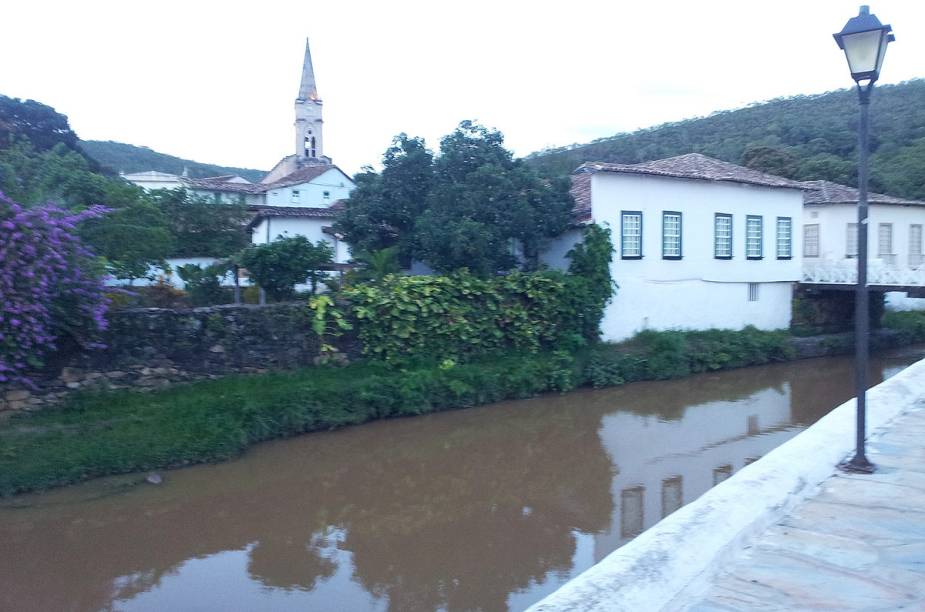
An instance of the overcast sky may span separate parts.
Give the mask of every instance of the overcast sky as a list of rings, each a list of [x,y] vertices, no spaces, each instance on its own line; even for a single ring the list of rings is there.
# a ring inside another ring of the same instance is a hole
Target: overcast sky
[[[148,2],[30,2],[9,0],[2,8],[3,34],[0,38],[0,94],[39,100],[66,114],[80,138],[120,141],[203,162],[268,169],[293,148],[293,102],[297,94],[305,37],[310,36],[319,93],[324,102],[325,152],[349,174],[378,161],[395,133],[425,136],[431,148],[462,119],[472,118],[504,132],[508,146],[521,156],[548,146],[561,146],[782,96],[826,91],[851,85],[844,58],[831,37],[859,10],[856,0],[779,1],[636,1],[531,2],[469,0],[465,2],[348,1]],[[872,12],[894,28],[897,38],[886,58],[881,82],[890,83],[925,76],[925,1],[885,0],[871,5]]]

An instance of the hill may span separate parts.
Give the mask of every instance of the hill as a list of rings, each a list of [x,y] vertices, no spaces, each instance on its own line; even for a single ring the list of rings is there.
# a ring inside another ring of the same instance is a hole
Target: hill
[[[97,161],[103,166],[116,172],[121,171],[128,173],[153,170],[175,174],[181,174],[185,167],[192,178],[235,174],[257,183],[267,172],[261,170],[213,165],[184,159],[155,151],[149,148],[111,141],[91,141],[80,141],[79,145],[85,153]]]
[[[800,180],[821,179],[856,185],[858,103],[854,90],[841,90],[822,94],[778,99],[735,110],[718,112],[706,117],[687,120],[596,140],[590,143],[541,151],[528,156],[527,160],[546,176],[559,176],[569,173],[585,161],[635,163],[695,152]],[[894,85],[878,86],[873,93],[871,111],[872,189],[894,195],[925,200],[925,78]]]

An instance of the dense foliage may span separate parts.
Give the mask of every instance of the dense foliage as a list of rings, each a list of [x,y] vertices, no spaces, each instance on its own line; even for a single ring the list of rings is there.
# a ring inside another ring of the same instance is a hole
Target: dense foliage
[[[314,244],[302,235],[280,238],[267,244],[256,245],[245,249],[240,256],[241,263],[248,271],[252,280],[267,292],[270,297],[277,301],[293,297],[296,284],[309,283],[313,295],[320,281],[324,278],[325,274],[322,268],[333,261],[333,249],[329,243],[321,240]]]
[[[245,229],[248,218],[247,207],[242,203],[237,204],[229,203],[216,204],[212,199],[197,195],[184,189],[156,190],[146,196],[166,217],[167,227],[174,241],[170,256],[185,257],[225,257],[236,253],[250,244],[250,235]]]
[[[823,94],[780,99],[735,110],[718,112],[707,117],[682,121],[566,147],[539,152],[527,159],[542,173],[551,177],[568,174],[585,161],[635,163],[693,152],[698,152],[728,161],[802,180],[824,179],[851,185],[856,185],[858,103],[854,90],[841,90]],[[896,85],[881,85],[874,90],[871,108],[872,190],[895,195],[925,200],[925,80],[919,79]]]
[[[392,362],[405,358],[426,356],[435,359],[461,359],[505,349],[536,351],[543,347],[551,347],[580,335],[574,314],[567,309],[568,284],[566,276],[559,273],[515,273],[489,279],[478,278],[464,270],[445,276],[388,276],[380,283],[348,287],[342,291],[358,324],[359,335],[365,350],[370,356]]]
[[[180,158],[155,151],[149,148],[111,141],[90,141],[79,141],[80,148],[106,168],[127,173],[131,173],[152,170],[179,175],[186,171],[190,177],[197,178],[226,175],[237,175],[254,182],[259,182],[267,172],[262,170],[214,165]]]
[[[94,273],[94,254],[86,248],[76,234],[78,223],[103,215],[106,209],[94,206],[76,215],[50,205],[27,209],[0,194],[0,336],[0,382],[15,382],[28,383],[26,372],[41,366],[46,355],[56,348],[58,340],[65,335],[84,344],[91,343],[95,334],[105,328],[106,303],[102,283]]]
[[[609,227],[594,224],[584,227],[582,239],[567,255],[570,261],[568,270],[569,276],[569,290],[566,298],[570,301],[570,309],[576,314],[582,335],[588,340],[596,340],[600,333],[600,325],[605,309],[617,288],[612,278],[610,269],[614,248]]]
[[[59,114],[51,107],[32,100],[22,100],[0,95],[0,150],[16,142],[27,141],[39,151],[43,152],[51,149],[57,145],[61,145],[72,151],[79,151],[77,135],[71,130],[66,116]]]
[[[502,133],[464,120],[456,130],[441,140],[440,154],[435,160],[421,139],[399,135],[384,155],[382,174],[367,171],[357,177],[357,188],[347,201],[335,227],[360,251],[373,251],[394,247],[398,249],[400,261],[407,266],[414,257],[443,273],[465,268],[482,277],[513,269],[536,267],[539,250],[548,239],[562,233],[569,224],[572,201],[566,180],[544,181],[530,168],[505,148]]]
[[[584,379],[593,387],[604,387],[642,380],[657,380],[681,377],[689,374],[790,360],[795,356],[788,334],[781,332],[760,331],[752,326],[739,331],[726,330],[643,332],[624,345],[603,344],[593,347],[584,369]]]
[[[886,312],[883,316],[882,323],[882,327],[893,330],[900,335],[900,341],[904,344],[908,344],[921,342],[925,342],[925,311],[906,311],[904,312]]]
[[[356,253],[372,253],[389,248],[395,250],[398,258],[406,267],[410,265],[415,249],[415,222],[426,209],[428,196],[433,184],[433,155],[426,147],[423,139],[409,137],[405,134],[399,134],[383,155],[383,171],[377,174],[369,168],[355,176],[356,188],[351,194],[344,210],[337,221],[336,228],[343,233]]]

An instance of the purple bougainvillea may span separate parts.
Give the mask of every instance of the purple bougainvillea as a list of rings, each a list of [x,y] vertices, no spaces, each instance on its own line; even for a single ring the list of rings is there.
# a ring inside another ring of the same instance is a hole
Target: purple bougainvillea
[[[101,279],[92,273],[95,256],[81,241],[76,232],[76,225],[84,220],[102,216],[108,210],[101,206],[93,206],[80,212],[72,212],[50,205],[27,209],[0,193],[0,384],[12,382],[30,385],[28,372],[41,366],[45,356],[56,348],[56,342],[66,333],[85,345],[92,344],[97,334],[106,328],[105,314],[108,304]]]

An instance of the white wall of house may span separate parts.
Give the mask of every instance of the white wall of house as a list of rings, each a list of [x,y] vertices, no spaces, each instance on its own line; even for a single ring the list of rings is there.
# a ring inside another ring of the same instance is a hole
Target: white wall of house
[[[911,258],[910,228],[914,225],[925,226],[925,206],[906,206],[874,204],[869,207],[868,242],[869,259],[886,259],[885,263],[891,263],[898,266],[921,265],[922,242],[920,233],[918,244],[918,257]],[[803,223],[805,235],[806,226],[818,225],[819,239],[819,251],[817,256],[804,255],[807,261],[818,260],[845,260],[848,253],[848,225],[857,223],[857,209],[855,204],[831,204],[827,205],[806,205]],[[881,224],[892,224],[892,247],[888,259],[881,256],[879,238]]]
[[[265,244],[282,237],[304,236],[313,243],[320,240],[329,243],[335,251],[335,263],[346,263],[350,257],[349,249],[346,243],[327,233],[323,232],[323,228],[332,226],[333,219],[327,218],[283,217],[265,217],[253,229],[252,244]]]
[[[873,204],[869,206],[868,247],[870,266],[919,267],[925,265],[922,255],[925,250],[923,234],[925,227],[925,206],[912,206]],[[809,265],[815,264],[842,263],[855,266],[856,242],[853,232],[849,243],[849,225],[855,226],[857,222],[857,208],[855,204],[805,205],[801,241],[806,241],[808,232],[813,236],[818,235],[818,252],[812,249],[804,253],[804,262]],[[925,298],[910,298],[903,292],[886,292],[886,307],[891,310],[925,310]],[[880,239],[882,223],[891,225],[889,245]],[[912,228],[915,224],[923,228],[914,232]]]
[[[122,178],[148,191],[159,189],[176,189],[184,186],[180,176],[171,174],[154,171],[149,171],[127,174],[121,174]]]
[[[801,279],[801,245],[798,239],[803,200],[801,191],[740,184],[599,172],[592,177],[592,214],[594,222],[611,226],[616,251],[610,271],[619,288],[602,321],[602,338],[608,341],[624,340],[644,329],[700,329],[715,328],[738,329],[749,324],[764,329],[786,328],[790,324],[792,283]],[[621,230],[622,211],[642,212],[642,258],[623,258]],[[681,259],[664,259],[662,249],[663,211],[681,212]],[[732,258],[718,260],[714,255],[714,223],[716,213],[732,214]],[[763,217],[762,259],[746,259],[746,219],[748,215]],[[776,226],[778,217],[790,218],[793,235],[790,258],[778,259],[776,251]]]
[[[328,207],[338,200],[346,199],[354,187],[352,182],[338,170],[332,169],[308,182],[269,190],[266,194],[266,205],[276,206]]]
[[[190,193],[214,201],[218,204],[244,204],[250,206],[258,206],[264,204],[264,194],[249,194],[237,192],[217,191],[197,189],[192,189]]]

